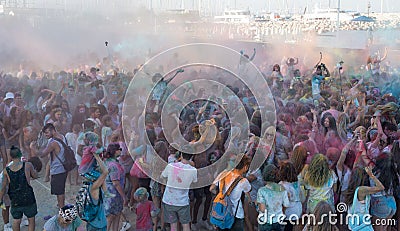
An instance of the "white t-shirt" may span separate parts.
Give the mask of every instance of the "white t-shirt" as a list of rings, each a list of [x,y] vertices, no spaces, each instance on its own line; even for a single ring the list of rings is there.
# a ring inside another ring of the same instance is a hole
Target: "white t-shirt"
[[[78,149],[79,145],[85,145],[84,138],[85,137],[84,134],[85,134],[84,132],[80,132],[76,141],[75,156],[77,163],[78,167],[81,164],[82,158],[78,153]]]
[[[75,154],[76,153],[77,143],[77,141],[78,135],[77,135],[72,132],[68,132],[65,136],[67,142],[69,147],[71,147],[72,151],[73,149]]]
[[[178,206],[185,206],[189,205],[189,189],[191,184],[197,181],[197,170],[192,166],[188,164],[185,164],[181,162],[177,162],[168,164],[162,173],[162,177],[167,178],[167,185],[163,195],[162,202],[169,205]]]
[[[289,208],[290,204],[288,193],[284,188],[284,187],[278,184],[274,183],[270,183],[265,186],[259,189],[257,198],[257,202],[266,206],[266,213],[267,223],[269,224],[278,223],[279,219],[283,214],[283,207]],[[265,215],[264,217],[263,219],[265,219]]]
[[[349,185],[351,174],[351,170],[349,168],[345,167],[344,168],[345,172],[342,180],[342,171],[340,171],[337,167],[336,170],[337,168],[338,179],[342,186],[341,187],[341,192],[343,192],[347,190]]]
[[[300,185],[299,181],[291,183],[282,181],[278,183],[283,186],[287,192],[288,193],[288,197],[290,204],[285,210],[286,219],[288,220],[291,216],[292,215],[296,215],[297,217],[291,217],[293,218],[300,218],[300,217],[302,213],[302,204],[300,199],[301,191]]]
[[[250,192],[251,190],[251,185],[249,181],[245,178],[243,178],[235,187],[232,191],[229,197],[233,205],[233,210],[231,210],[235,213],[236,211],[236,218],[243,219],[244,217],[244,212],[242,203],[240,199],[241,199],[242,192]],[[225,193],[229,188],[232,183],[233,183],[237,176],[231,171],[227,173],[225,170],[218,175],[217,180],[213,183],[219,187],[219,179],[220,179],[224,176],[225,176],[224,180],[226,179],[230,179],[230,181],[226,182],[223,189],[223,193]],[[240,206],[237,208],[238,204]]]

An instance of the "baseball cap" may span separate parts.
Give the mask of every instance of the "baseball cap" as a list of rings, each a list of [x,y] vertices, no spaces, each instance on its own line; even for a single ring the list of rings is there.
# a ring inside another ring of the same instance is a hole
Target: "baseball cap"
[[[11,92],[7,92],[5,97],[4,100],[10,99],[14,99],[14,94]]]

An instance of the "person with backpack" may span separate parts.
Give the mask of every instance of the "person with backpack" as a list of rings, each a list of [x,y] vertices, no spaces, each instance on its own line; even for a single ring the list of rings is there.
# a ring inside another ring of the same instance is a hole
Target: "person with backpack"
[[[31,178],[34,179],[38,178],[38,175],[33,165],[29,162],[25,162],[21,161],[22,153],[19,148],[12,146],[10,150],[10,155],[12,160],[12,164],[6,167],[6,171],[3,172],[4,176],[0,193],[0,198],[2,198],[8,185],[8,194],[10,198],[11,202],[11,214],[14,220],[13,221],[12,230],[16,231],[20,231],[20,226],[23,215],[27,217],[29,222],[28,229],[30,231],[35,231],[35,217],[37,213],[37,208],[36,199],[34,194],[33,189],[30,183]],[[1,201],[1,205],[3,205],[3,201]]]
[[[42,131],[46,137],[49,141],[46,147],[38,156],[42,158],[50,154],[50,167],[51,183],[50,181],[51,189],[51,194],[57,196],[57,204],[58,208],[64,207],[65,203],[65,187],[67,175],[68,173],[64,167],[63,163],[65,162],[65,148],[62,141],[55,136],[56,130],[53,124],[48,123],[43,127]]]
[[[242,156],[241,160],[234,169],[228,172],[225,171],[219,174],[214,182],[210,187],[210,191],[215,194],[218,187],[220,191],[214,200],[212,209],[210,222],[221,230],[227,230],[240,231],[244,230],[244,216],[245,216],[241,198],[244,192],[251,203],[251,197],[249,193],[251,190],[251,184],[247,179],[243,177],[248,171],[251,161],[250,157],[243,155],[238,155],[238,157]],[[227,211],[224,215],[220,211]],[[222,222],[219,217],[223,218]],[[217,207],[223,208],[221,210]],[[227,202],[223,202],[224,199]],[[225,205],[228,208],[224,208]]]
[[[79,190],[85,195],[79,195],[78,193],[77,199],[78,213],[82,220],[86,221],[86,231],[107,231],[107,222],[104,203],[104,193],[102,190],[102,185],[104,184],[109,172],[103,161],[101,159],[98,153],[94,153],[93,155],[97,162],[100,168],[100,173],[99,177],[94,180],[93,178],[86,178],[84,183],[87,187],[87,190]]]

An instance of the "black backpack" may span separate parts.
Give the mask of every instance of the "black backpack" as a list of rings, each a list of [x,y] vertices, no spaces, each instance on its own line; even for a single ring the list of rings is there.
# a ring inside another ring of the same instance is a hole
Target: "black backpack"
[[[74,169],[77,165],[76,159],[75,158],[75,154],[71,147],[66,144],[61,140],[57,138],[54,138],[54,139],[62,144],[64,149],[64,156],[65,160],[63,163],[61,160],[58,156],[59,155],[55,155],[57,159],[61,162],[65,170],[68,172]]]

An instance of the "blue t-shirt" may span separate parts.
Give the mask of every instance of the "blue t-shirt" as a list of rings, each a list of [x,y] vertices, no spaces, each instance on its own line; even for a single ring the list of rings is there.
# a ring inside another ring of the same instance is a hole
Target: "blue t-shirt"
[[[319,75],[314,75],[312,79],[312,94],[315,95],[320,94],[320,85],[323,79],[323,76]]]
[[[96,217],[93,221],[86,223],[89,225],[93,227],[101,229],[102,228],[106,228],[107,226],[107,222],[105,212],[105,208],[103,202],[104,204],[102,197],[98,198],[100,199],[98,200],[93,199],[91,194],[90,193],[90,197],[93,203],[94,204],[99,206],[99,210]],[[90,185],[89,188],[90,191],[92,186],[92,185]],[[104,193],[100,190],[102,189],[99,189],[101,194]]]

